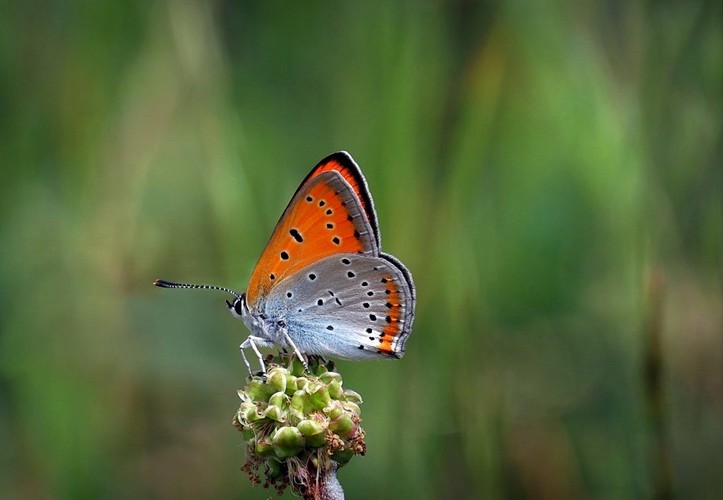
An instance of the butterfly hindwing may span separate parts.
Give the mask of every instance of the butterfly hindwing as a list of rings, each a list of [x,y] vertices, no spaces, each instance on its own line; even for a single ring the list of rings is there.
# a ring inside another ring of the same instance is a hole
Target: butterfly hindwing
[[[411,329],[414,313],[414,289],[409,273],[399,261],[386,255],[376,256],[360,254],[336,254],[313,263],[272,289],[264,313],[270,317],[283,317],[290,337],[302,352],[335,358],[350,359],[389,357],[401,357],[404,352],[404,345]]]
[[[377,256],[379,252],[376,236],[357,192],[348,182],[341,171],[327,170],[310,175],[297,191],[279,221],[253,272],[247,289],[246,300],[251,308],[257,307],[260,299],[267,296],[276,285],[312,263],[331,255],[342,253]]]

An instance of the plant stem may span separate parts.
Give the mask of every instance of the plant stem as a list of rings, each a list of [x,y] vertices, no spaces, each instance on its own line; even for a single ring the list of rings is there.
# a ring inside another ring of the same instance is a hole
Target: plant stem
[[[318,489],[313,496],[308,497],[309,499],[318,500],[344,500],[345,496],[344,495],[343,489],[337,477],[337,468],[335,466],[320,478]]]

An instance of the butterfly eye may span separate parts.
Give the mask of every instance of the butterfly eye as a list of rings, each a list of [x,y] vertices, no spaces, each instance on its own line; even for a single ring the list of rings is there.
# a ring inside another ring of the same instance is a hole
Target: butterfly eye
[[[226,301],[228,307],[232,314],[237,317],[243,317],[243,301],[240,297],[235,299],[233,303]]]

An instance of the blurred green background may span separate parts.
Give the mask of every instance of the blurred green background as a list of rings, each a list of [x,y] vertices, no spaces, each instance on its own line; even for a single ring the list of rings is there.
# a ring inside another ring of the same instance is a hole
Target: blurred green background
[[[418,284],[417,320],[403,361],[339,364],[347,385],[361,393],[369,451],[339,473],[349,498],[720,498],[723,493],[722,24],[721,1],[411,2],[55,1],[1,2],[0,34],[0,498],[265,498],[275,492],[252,487],[239,468],[246,458],[240,436],[231,425],[246,372],[237,349],[247,331],[225,311],[223,293],[157,290],[153,278],[221,284],[242,290],[275,223],[299,182],[319,159],[340,148],[350,151],[366,173],[379,213],[384,249],[405,261]]]

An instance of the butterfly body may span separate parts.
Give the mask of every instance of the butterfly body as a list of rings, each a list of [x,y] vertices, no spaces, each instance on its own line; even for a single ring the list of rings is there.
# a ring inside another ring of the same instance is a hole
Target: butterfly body
[[[240,347],[253,349],[260,358],[258,347],[275,347],[293,350],[301,358],[310,354],[343,359],[400,358],[404,353],[405,342],[410,333],[414,316],[415,290],[410,273],[398,259],[381,251],[379,230],[372,199],[361,171],[348,153],[337,152],[322,160],[302,182],[277,224],[252,274],[246,293],[236,296],[228,306],[233,315],[243,320],[251,334]],[[196,286],[156,281],[157,286],[187,288]]]

